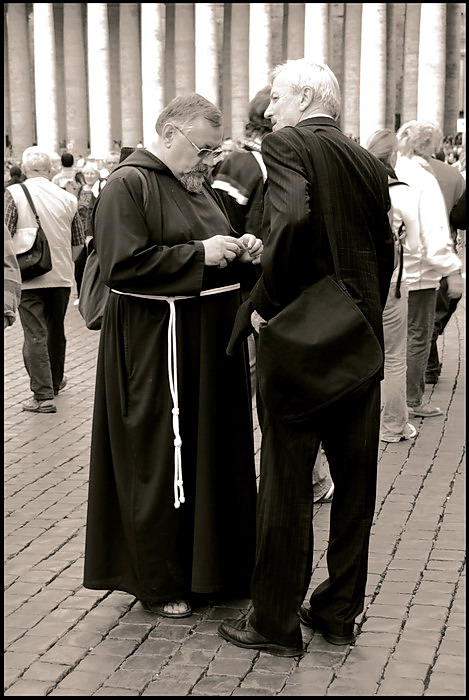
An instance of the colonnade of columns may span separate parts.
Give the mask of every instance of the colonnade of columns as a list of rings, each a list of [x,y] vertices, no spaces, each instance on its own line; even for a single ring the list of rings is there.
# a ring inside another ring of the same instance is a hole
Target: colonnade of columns
[[[172,97],[187,91],[197,91],[221,107],[225,120],[225,136],[235,138],[243,134],[249,99],[269,82],[270,68],[288,59],[302,57],[330,64],[342,88],[341,129],[363,141],[372,131],[414,118],[428,118],[439,123],[444,133],[455,134],[457,119],[465,103],[465,4],[459,3],[91,3],[7,3],[5,9],[5,128],[15,155],[34,142],[51,151],[58,151],[61,143],[78,154],[102,158],[118,143],[131,146],[152,141],[157,114]]]

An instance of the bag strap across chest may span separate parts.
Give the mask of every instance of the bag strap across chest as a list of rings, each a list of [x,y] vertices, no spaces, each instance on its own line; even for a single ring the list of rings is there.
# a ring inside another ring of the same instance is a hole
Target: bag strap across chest
[[[38,227],[42,228],[41,222],[30,193],[29,190],[24,183],[19,183],[21,187],[22,188],[31,208],[35,217]]]

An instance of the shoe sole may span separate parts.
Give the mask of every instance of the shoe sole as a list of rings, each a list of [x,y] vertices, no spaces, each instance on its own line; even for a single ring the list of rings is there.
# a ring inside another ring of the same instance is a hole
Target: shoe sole
[[[380,438],[381,441],[384,442],[392,444],[398,443],[402,441],[411,440],[416,438],[417,436],[417,432],[416,434],[407,436],[401,436],[394,438]]]
[[[306,610],[300,608],[299,614],[300,620],[304,625],[316,631],[320,632],[326,641],[334,645],[339,645],[339,646],[351,644],[355,638],[353,634],[340,636],[341,635],[335,635],[322,628],[312,620]]]
[[[425,413],[421,412],[417,412],[410,410],[409,411],[409,416],[420,417],[424,418],[427,417],[431,417],[442,416],[444,415],[442,411],[436,412],[436,411]]]
[[[241,648],[252,649],[265,652],[275,656],[284,657],[293,657],[302,656],[304,652],[304,649],[299,650],[280,646],[273,643],[257,644],[249,644],[240,642],[235,640],[222,629],[218,628],[218,633],[227,641]]]
[[[43,414],[50,413],[54,413],[58,412],[56,407],[44,408],[40,409],[36,408],[27,408],[23,407],[22,410],[24,411],[38,413],[45,413]]]

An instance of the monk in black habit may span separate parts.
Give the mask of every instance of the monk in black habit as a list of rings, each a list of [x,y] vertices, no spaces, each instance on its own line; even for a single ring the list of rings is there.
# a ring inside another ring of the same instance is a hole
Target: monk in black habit
[[[249,373],[246,347],[238,356],[227,356],[226,349],[241,298],[238,277],[241,264],[259,264],[263,243],[250,233],[240,237],[232,228],[207,177],[221,151],[222,117],[217,107],[196,93],[173,99],[157,119],[155,140],[147,149],[137,149],[112,172],[94,210],[94,238],[103,281],[111,289],[102,325],[98,357],[91,448],[84,584],[88,588],[126,591],[136,596],[147,609],[171,618],[190,615],[192,594],[249,596],[249,584],[254,562],[256,485]]]

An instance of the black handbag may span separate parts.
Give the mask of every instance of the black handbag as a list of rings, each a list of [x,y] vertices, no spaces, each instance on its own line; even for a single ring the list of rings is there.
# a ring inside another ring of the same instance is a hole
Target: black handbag
[[[16,255],[21,274],[22,281],[26,281],[42,275],[52,270],[52,263],[51,254],[47,238],[42,228],[41,223],[28,188],[22,182],[20,184],[36,218],[37,228],[32,245],[29,249]]]
[[[307,287],[289,304],[258,330],[257,361],[259,390],[266,409],[278,418],[287,422],[296,422],[308,419],[317,412],[340,400],[356,394],[381,371],[383,363],[383,350],[370,324],[352,298],[340,277],[337,248],[330,219],[329,195],[326,191],[324,212],[325,224],[334,263],[335,277],[326,276]]]
[[[78,309],[85,322],[87,328],[91,330],[100,330],[105,307],[110,294],[110,290],[103,282],[100,275],[100,270],[98,256],[93,246],[85,264],[79,298]]]

